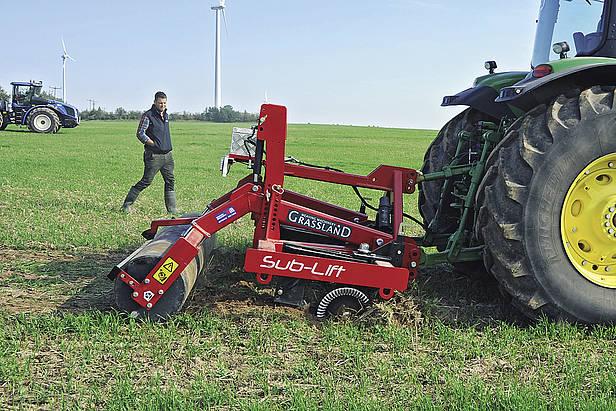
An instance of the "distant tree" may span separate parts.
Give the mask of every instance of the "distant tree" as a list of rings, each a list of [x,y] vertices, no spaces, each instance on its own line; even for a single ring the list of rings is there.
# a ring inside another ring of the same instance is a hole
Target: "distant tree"
[[[9,100],[10,97],[8,93],[0,86],[0,100]]]
[[[219,122],[227,122],[254,121],[257,119],[257,115],[252,113],[248,113],[245,111],[242,113],[235,110],[229,104],[219,109],[215,107],[207,107],[202,115],[202,119],[206,121]]]
[[[115,119],[126,119],[127,115],[126,117],[127,112],[124,108],[120,107],[118,107],[115,111]]]
[[[49,100],[53,100],[62,102],[63,101],[62,98],[58,97],[54,97],[52,94],[47,92],[43,90],[41,90],[41,91],[38,95],[42,98]]]

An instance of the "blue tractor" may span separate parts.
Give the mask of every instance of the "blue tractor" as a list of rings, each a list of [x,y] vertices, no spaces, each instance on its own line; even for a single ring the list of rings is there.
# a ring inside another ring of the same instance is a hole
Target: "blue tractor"
[[[41,96],[42,86],[42,82],[31,81],[29,82],[11,82],[12,90],[10,101],[4,101],[0,100],[0,131],[5,129],[8,124],[27,125],[31,131],[39,133],[56,133],[61,127],[72,128],[78,126],[80,121],[78,109],[73,106],[57,101],[48,99]]]

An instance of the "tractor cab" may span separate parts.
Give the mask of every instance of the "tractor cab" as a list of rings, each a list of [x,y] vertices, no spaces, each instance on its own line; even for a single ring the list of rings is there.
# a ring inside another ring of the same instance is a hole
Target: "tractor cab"
[[[24,107],[28,107],[34,104],[36,104],[37,100],[44,100],[40,96],[42,89],[42,82],[37,82],[33,81],[31,82],[14,82],[10,84],[13,86],[12,93],[12,102],[13,106]]]
[[[616,40],[608,37],[608,28],[611,22],[616,20],[616,11],[611,10],[611,0],[542,0],[540,7],[532,59],[532,67],[536,67],[541,64],[568,57],[568,54],[578,57],[616,57]]]

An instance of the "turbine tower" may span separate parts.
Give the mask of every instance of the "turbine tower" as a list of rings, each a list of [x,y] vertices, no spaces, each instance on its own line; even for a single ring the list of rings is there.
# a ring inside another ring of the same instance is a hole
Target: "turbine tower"
[[[216,15],[216,36],[215,59],[215,91],[214,100],[215,107],[220,109],[222,107],[221,84],[221,17],[226,20],[224,11],[225,7],[225,0],[219,0],[219,5],[210,8],[215,11]]]
[[[61,57],[63,61],[62,66],[62,81],[63,87],[62,85],[63,97],[63,102],[67,104],[66,82],[66,60],[69,59],[73,61],[77,61],[75,59],[70,56],[67,52],[64,40],[62,37],[63,55],[62,53]]]

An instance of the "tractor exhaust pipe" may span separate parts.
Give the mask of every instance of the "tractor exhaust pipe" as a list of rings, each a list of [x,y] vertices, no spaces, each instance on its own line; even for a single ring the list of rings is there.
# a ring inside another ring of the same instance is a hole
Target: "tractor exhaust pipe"
[[[215,243],[215,235],[203,241],[195,258],[189,263],[181,274],[154,306],[149,311],[138,304],[132,299],[132,289],[117,277],[114,281],[114,296],[116,305],[119,309],[135,318],[148,319],[154,321],[165,321],[172,315],[182,309],[195,285],[199,276],[205,272],[207,262],[212,253]],[[185,225],[161,227],[153,239],[136,252],[124,266],[124,270],[138,281],[143,281],[147,275],[172,245],[176,242],[189,226]]]

